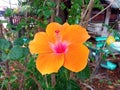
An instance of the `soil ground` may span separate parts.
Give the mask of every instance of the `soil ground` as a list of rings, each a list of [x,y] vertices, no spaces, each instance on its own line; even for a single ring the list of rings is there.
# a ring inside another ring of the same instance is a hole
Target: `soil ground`
[[[110,70],[103,68],[100,67],[98,72],[94,77],[91,82],[89,81],[90,82],[87,81],[85,82],[86,84],[87,85],[81,84],[82,87],[80,88],[83,90],[120,90],[120,66],[118,65],[116,69],[112,71],[113,70]],[[110,60],[115,63],[118,64],[119,61],[120,63],[120,55],[118,55],[117,54],[116,59],[112,59],[114,58],[110,56],[109,59]]]

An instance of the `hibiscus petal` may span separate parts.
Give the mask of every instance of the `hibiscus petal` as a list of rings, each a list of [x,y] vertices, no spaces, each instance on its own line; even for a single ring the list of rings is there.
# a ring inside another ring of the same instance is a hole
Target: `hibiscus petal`
[[[55,42],[56,38],[56,33],[55,33],[58,29],[61,34],[62,29],[62,25],[58,24],[60,23],[52,22],[52,23],[48,24],[46,30],[46,34],[47,32],[49,39],[50,37],[51,42]]]
[[[36,68],[37,68],[39,72],[41,72],[42,75],[49,74],[56,72],[58,72],[58,71],[63,64],[64,62],[64,55],[62,54],[57,54],[52,53],[48,54],[40,54],[37,59],[36,62]]]
[[[62,25],[58,23],[54,22],[53,22],[49,24],[48,25],[46,29],[46,34],[47,32],[49,39],[52,41],[50,42],[55,42],[56,40],[56,31],[59,31],[59,34],[62,35],[67,27],[69,27],[69,25],[70,24],[66,23]]]
[[[30,40],[29,46],[30,52],[33,54],[45,53],[49,53],[53,51],[50,49],[49,42],[47,41],[49,41],[46,33],[44,32],[38,32],[40,33],[36,33],[34,38],[31,42]]]
[[[91,37],[88,35],[88,33],[85,28],[84,28],[79,25],[70,25],[65,31],[64,35],[63,36],[63,41],[66,40],[70,42],[71,43],[77,42],[78,43],[83,43]]]
[[[68,28],[70,26],[67,22],[63,24],[63,26],[64,30]]]
[[[73,44],[69,46],[68,49],[67,53],[65,54],[65,58],[64,65],[63,66],[68,69],[74,72],[78,72],[82,70],[86,67],[88,61],[87,61],[89,53],[89,51],[87,47],[82,44]]]

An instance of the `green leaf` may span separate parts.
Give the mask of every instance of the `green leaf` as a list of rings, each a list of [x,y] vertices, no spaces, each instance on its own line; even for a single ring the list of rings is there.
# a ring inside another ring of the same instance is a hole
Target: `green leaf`
[[[62,19],[59,17],[55,17],[55,21],[59,23],[62,23]]]
[[[7,55],[9,55],[4,52],[0,53],[3,54],[1,56],[1,60],[4,61],[8,60],[7,59]]]
[[[1,88],[0,89],[3,90],[4,85],[6,87],[8,83],[8,79],[5,78],[2,82],[1,84]]]
[[[53,11],[48,9],[43,11],[43,16],[44,14],[45,18],[49,18],[51,16],[52,12]]]
[[[60,79],[59,82],[58,80],[54,89],[55,90],[81,90],[79,85],[76,81],[72,80],[64,80]],[[59,78],[59,77],[58,76],[58,78]]]
[[[10,42],[5,39],[0,39],[0,50],[5,51],[7,51],[8,50],[10,46]]]
[[[46,2],[47,6],[48,6],[52,8],[54,8],[56,5],[56,3],[51,1],[48,1]]]
[[[32,57],[30,57],[30,59],[28,63],[27,62],[27,67],[28,69],[33,71],[33,70],[35,67],[35,61],[33,60],[36,60]]]
[[[13,75],[10,77],[10,83],[12,83],[16,81],[17,80],[17,76]]]
[[[66,7],[66,6],[62,1],[60,5],[60,6],[63,11]]]
[[[77,72],[77,77],[81,79],[82,80],[84,80],[90,77],[90,69],[87,65],[86,68],[80,72],[78,74]]]
[[[57,90],[66,90],[67,81],[69,78],[69,71],[63,67],[62,67],[56,75],[56,84],[54,89]]]
[[[66,90],[80,90],[80,87],[78,83],[73,80],[68,80],[67,85],[67,86]]]
[[[12,60],[16,60],[20,59],[26,55],[23,54],[26,54],[26,50],[24,50],[25,48],[18,46],[14,46],[16,47],[13,47],[10,51],[8,55],[8,59]]]
[[[47,25],[41,22],[38,22],[38,24],[41,28],[45,29],[46,26]]]
[[[14,45],[22,46],[24,43],[23,38],[18,38],[14,41]]]
[[[13,10],[9,8],[7,8],[4,15],[6,16],[4,17],[8,17],[13,15]]]
[[[27,48],[23,48],[23,56],[26,57],[29,53],[29,49]]]

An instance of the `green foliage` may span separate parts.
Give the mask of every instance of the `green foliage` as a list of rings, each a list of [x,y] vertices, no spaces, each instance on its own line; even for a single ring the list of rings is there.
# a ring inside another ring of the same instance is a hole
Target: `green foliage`
[[[62,68],[58,73],[56,79],[56,81],[55,90],[80,90],[80,86],[79,85],[75,80],[69,79],[70,73],[70,71],[69,71],[64,68]]]
[[[62,23],[62,19],[59,17],[55,17],[55,22]]]
[[[24,44],[23,38],[18,38],[14,40],[14,45],[21,46]]]
[[[28,50],[29,49],[18,46],[16,46],[12,48],[11,49],[8,55],[8,59],[13,60],[18,60],[24,57],[28,54]]]
[[[0,60],[2,61],[6,61],[7,59],[7,55],[9,52],[9,51],[11,44],[8,40],[4,39],[1,38],[0,41],[0,53],[1,51],[0,56]]]
[[[8,8],[7,8],[5,13],[4,16],[7,17],[14,15],[13,14],[13,13],[12,9]]]
[[[90,76],[90,72],[91,74],[90,69],[87,65],[86,68],[80,72],[78,74],[77,72],[77,77],[82,80],[88,79]]]
[[[6,61],[7,59],[7,55],[9,55],[5,52],[2,52],[1,55],[1,61]]]
[[[101,5],[101,1],[99,0],[94,0],[95,2],[94,3],[94,7],[100,9],[104,9],[103,5]]]
[[[17,80],[17,76],[13,75],[10,77],[10,83],[12,83],[16,81]]]
[[[67,83],[67,89],[65,90],[80,90],[80,88],[78,84],[78,83],[73,80],[69,80]]]
[[[10,45],[10,42],[5,39],[0,39],[0,50],[3,51],[7,52],[7,51],[10,47],[11,43]]]
[[[6,79],[3,80],[1,84],[1,90],[5,87],[7,87],[8,81],[7,77]]]
[[[80,87],[76,81],[72,80],[68,80],[64,82],[59,81],[59,83],[58,81],[55,87],[55,90],[81,90]]]
[[[68,22],[71,24],[75,24],[73,23],[78,24],[80,21],[81,15],[80,17],[81,13],[82,2],[79,0],[72,0],[71,2],[72,4],[71,8],[69,10]]]

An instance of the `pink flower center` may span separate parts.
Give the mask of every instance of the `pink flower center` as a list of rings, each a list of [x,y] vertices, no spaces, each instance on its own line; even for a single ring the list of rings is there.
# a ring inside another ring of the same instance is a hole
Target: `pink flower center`
[[[52,50],[56,53],[66,53],[67,52],[67,48],[68,44],[67,42],[63,42],[61,39],[60,30],[55,30],[56,39],[56,43],[53,44],[52,42],[51,46]]]
[[[53,45],[53,49],[55,52],[56,53],[65,53],[67,50],[67,43],[63,42],[59,42]]]

